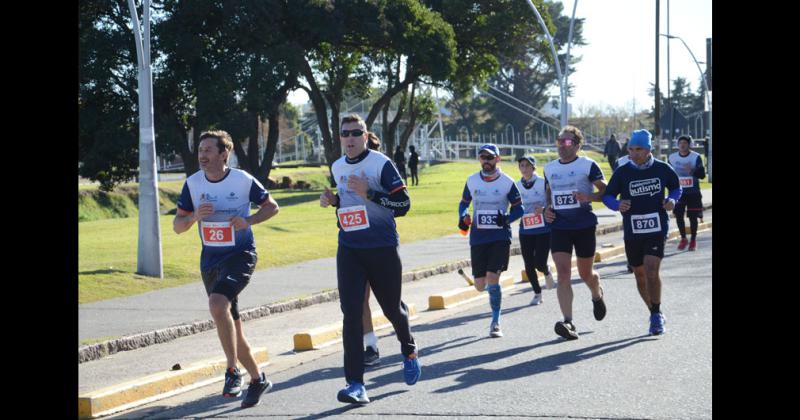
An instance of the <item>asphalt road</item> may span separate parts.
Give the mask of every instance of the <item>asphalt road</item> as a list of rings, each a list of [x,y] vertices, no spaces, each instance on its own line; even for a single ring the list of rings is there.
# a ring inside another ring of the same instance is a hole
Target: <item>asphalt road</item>
[[[553,324],[561,318],[554,291],[546,291],[544,303],[536,308],[528,305],[532,295],[529,285],[504,293],[501,323],[506,336],[496,339],[487,337],[491,314],[485,300],[453,310],[447,317],[425,322],[424,316],[412,324],[412,331],[419,345],[423,369],[421,381],[410,388],[402,380],[400,351],[393,334],[380,338],[382,364],[365,372],[366,387],[372,402],[362,408],[337,402],[335,393],[344,386],[341,343],[302,364],[269,375],[275,385],[272,392],[263,396],[261,405],[245,410],[239,408],[240,401],[219,397],[220,382],[114,417],[158,419],[177,418],[319,418],[336,415],[346,418],[512,418],[699,419],[712,417],[712,323],[711,231],[700,233],[697,252],[677,252],[675,240],[669,242],[662,266],[662,308],[667,320],[665,336],[648,337],[648,313],[637,292],[633,275],[626,272],[624,256],[598,266],[609,312],[603,321],[594,321],[589,291],[576,276],[573,280],[575,322],[581,339],[567,342],[553,333]]]

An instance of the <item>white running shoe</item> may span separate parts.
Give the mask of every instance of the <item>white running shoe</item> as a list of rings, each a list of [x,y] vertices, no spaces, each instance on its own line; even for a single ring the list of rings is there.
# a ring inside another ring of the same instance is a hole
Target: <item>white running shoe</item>
[[[535,295],[529,304],[535,306],[541,304],[542,302],[542,296],[539,292],[539,294],[535,294]]]
[[[553,279],[553,269],[554,268],[550,267],[549,268],[550,273],[545,276],[545,281],[547,290],[548,289],[552,289],[556,288],[557,284]]]
[[[496,338],[498,337],[502,337],[503,333],[500,327],[499,323],[492,322],[490,326],[490,337]]]

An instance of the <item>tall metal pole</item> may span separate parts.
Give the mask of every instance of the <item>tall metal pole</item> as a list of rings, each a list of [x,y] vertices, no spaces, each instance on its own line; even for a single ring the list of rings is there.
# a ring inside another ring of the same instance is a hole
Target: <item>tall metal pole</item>
[[[137,54],[138,73],[139,139],[139,227],[137,269],[138,274],[154,277],[163,278],[162,251],[160,233],[160,221],[156,163],[155,157],[156,153],[153,121],[152,72],[150,57],[150,0],[144,0],[143,11],[144,37],[142,37],[138,14],[133,0],[128,0],[129,7],[131,14]]]
[[[655,24],[656,30],[655,43],[655,90],[654,95],[655,99],[654,116],[655,123],[654,128],[654,136],[659,139],[660,133],[660,101],[659,78],[659,62],[660,20],[660,1],[656,0],[656,20]]]
[[[554,57],[557,75],[560,87],[561,103],[561,127],[567,126],[567,115],[566,88],[559,61],[557,52],[555,48],[553,39],[543,19],[533,3],[532,0],[526,0],[534,12],[550,44],[551,51]]]
[[[668,138],[669,142],[668,149],[671,153],[672,145],[672,141],[675,137],[674,128],[674,124],[675,106],[671,99],[671,91],[673,87],[670,76],[670,38],[667,36],[667,73],[668,95],[668,101],[670,116],[670,129]],[[670,0],[667,0],[667,34],[670,34],[669,30],[670,10]]]

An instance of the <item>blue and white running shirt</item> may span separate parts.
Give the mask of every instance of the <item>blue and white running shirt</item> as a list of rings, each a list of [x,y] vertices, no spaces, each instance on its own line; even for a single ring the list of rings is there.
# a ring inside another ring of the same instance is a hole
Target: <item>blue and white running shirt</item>
[[[219,264],[229,257],[245,250],[255,250],[255,242],[250,226],[237,232],[229,220],[235,216],[245,218],[250,215],[250,202],[261,205],[267,201],[269,194],[259,181],[246,172],[238,169],[230,168],[225,176],[219,181],[209,181],[201,170],[187,178],[176,207],[188,212],[194,212],[201,204],[210,203],[214,206],[214,213],[198,223],[198,231],[202,244],[201,261],[201,271],[207,271]]]
[[[531,179],[533,185],[529,188],[525,188],[525,183],[521,180],[517,181],[516,184],[521,196],[524,208],[524,214],[520,221],[520,227],[519,234],[524,235],[541,234],[550,232],[550,226],[544,219],[544,214],[534,215],[536,207],[546,207],[546,199],[545,180],[534,173]]]
[[[572,230],[588,228],[597,225],[597,217],[592,211],[591,203],[581,203],[573,196],[573,192],[581,192],[592,195],[594,187],[593,182],[605,179],[596,162],[584,156],[580,156],[568,163],[561,163],[557,158],[544,166],[544,176],[551,193],[551,202],[557,218],[551,225],[551,229]]]
[[[389,158],[381,153],[368,150],[354,160],[350,160],[346,155],[339,158],[333,163],[331,172],[337,185],[339,204],[337,215],[340,229],[339,234],[339,245],[355,248],[374,248],[394,246],[399,246],[399,236],[397,232],[394,214],[391,210],[372,201],[363,198],[354,191],[347,189],[347,180],[350,175],[367,176],[370,190],[386,194],[391,194],[399,190],[406,188],[397,169]]]
[[[484,180],[480,171],[468,177],[462,195],[462,203],[472,203],[473,209],[470,233],[470,245],[472,246],[499,241],[510,241],[512,236],[510,228],[501,227],[497,226],[497,216],[499,211],[503,214],[508,214],[509,205],[514,206],[522,206],[522,200],[519,192],[512,178],[505,174],[498,167],[499,176],[491,181]]]
[[[701,155],[693,151],[689,151],[688,156],[681,156],[679,152],[675,152],[669,155],[668,159],[669,163],[678,175],[680,180],[684,195],[700,194],[699,179],[695,174],[698,168],[702,168],[701,173],[705,173],[704,166]]]

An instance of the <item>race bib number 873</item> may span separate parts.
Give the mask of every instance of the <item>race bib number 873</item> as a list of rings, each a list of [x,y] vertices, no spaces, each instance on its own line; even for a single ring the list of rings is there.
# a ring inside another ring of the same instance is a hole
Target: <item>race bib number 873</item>
[[[555,209],[559,210],[564,209],[579,208],[580,204],[575,196],[572,191],[553,191],[553,204]]]
[[[235,245],[235,234],[233,225],[229,222],[202,222],[201,224],[202,240],[204,245],[218,247]]]
[[[340,225],[345,232],[357,231],[369,228],[369,222],[366,207],[362,205],[354,206],[338,209],[337,214]]]

